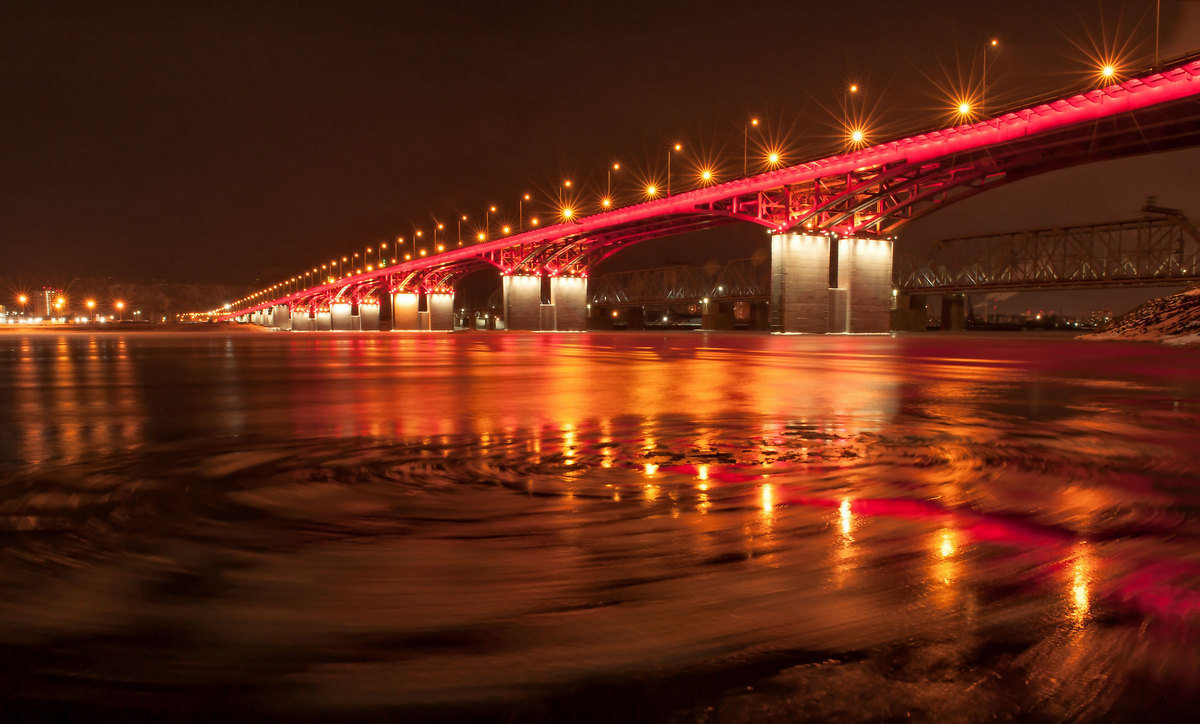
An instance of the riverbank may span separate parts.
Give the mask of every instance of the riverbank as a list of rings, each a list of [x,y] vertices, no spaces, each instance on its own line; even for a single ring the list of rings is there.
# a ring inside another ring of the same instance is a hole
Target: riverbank
[[[1149,301],[1125,315],[1111,328],[1103,332],[1081,337],[1090,340],[1122,340],[1156,342],[1173,345],[1200,345],[1200,288],[1194,288],[1169,296]]]

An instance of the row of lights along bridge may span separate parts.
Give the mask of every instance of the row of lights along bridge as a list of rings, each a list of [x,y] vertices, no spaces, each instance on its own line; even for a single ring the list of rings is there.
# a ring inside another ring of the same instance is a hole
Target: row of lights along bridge
[[[445,251],[447,243],[445,222],[434,220],[427,238],[424,229],[413,228],[410,235],[397,236],[392,246],[385,242],[339,257],[253,293],[230,304],[237,306],[319,285]],[[480,227],[470,226],[470,215],[460,213],[455,222],[454,246],[459,247],[472,240],[477,243],[490,241],[494,231],[506,236],[540,226],[544,221],[541,215],[525,216],[526,206],[534,201],[530,193],[519,195],[516,227],[500,218],[497,204],[488,205],[483,214],[484,224]],[[755,142],[755,168],[750,167],[751,134],[761,126],[759,118],[751,118],[743,127],[743,176],[784,167],[784,149]],[[992,38],[985,48],[982,66],[982,82],[977,97],[968,91],[958,92],[949,109],[957,121],[970,122],[982,117],[985,111],[987,88],[988,50],[998,47],[998,40]],[[684,154],[684,144],[676,142],[667,149],[665,181],[655,178],[640,178],[636,203],[672,195],[672,160]],[[572,199],[577,187],[568,179],[563,181],[558,198],[553,202],[550,223],[571,222],[583,214],[584,209]],[[864,119],[848,117],[843,123],[845,150],[857,150],[867,145],[869,136]],[[694,189],[719,183],[717,165],[701,159],[690,159],[692,168],[688,178]],[[607,168],[604,192],[597,200],[594,213],[602,213],[618,207],[618,200],[613,193],[613,176],[623,170],[619,162]],[[1118,81],[1118,66],[1115,59],[1100,60],[1094,72],[1102,84]],[[863,91],[857,83],[846,88],[849,95],[856,97]],[[468,239],[463,238],[463,225],[468,224]]]

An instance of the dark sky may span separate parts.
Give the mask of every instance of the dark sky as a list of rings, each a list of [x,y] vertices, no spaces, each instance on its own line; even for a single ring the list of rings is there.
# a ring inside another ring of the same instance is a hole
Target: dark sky
[[[513,214],[519,194],[528,191],[546,202],[568,176],[590,196],[599,191],[612,159],[632,170],[664,165],[666,145],[677,140],[740,171],[743,122],[752,115],[763,117],[765,137],[786,141],[788,158],[798,161],[832,151],[847,84],[856,81],[879,136],[930,127],[946,121],[944,87],[978,72],[986,38],[1002,41],[989,66],[989,100],[1010,103],[1085,81],[1092,48],[1124,48],[1131,63],[1148,61],[1153,50],[1154,1],[1042,0],[887,2],[465,2],[91,2],[30,2],[0,6],[0,240],[6,265],[0,276],[26,285],[87,275],[249,283],[282,275],[460,212],[479,216],[490,202]],[[1163,7],[1164,56],[1200,46],[1200,4],[1165,1]]]

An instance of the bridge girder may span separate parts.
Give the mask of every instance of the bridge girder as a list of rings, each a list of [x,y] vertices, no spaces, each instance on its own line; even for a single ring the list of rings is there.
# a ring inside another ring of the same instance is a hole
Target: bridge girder
[[[511,241],[500,240],[438,254],[438,260],[421,259],[231,311],[226,317],[281,303],[324,301],[364,294],[387,286],[388,290],[448,283],[455,274],[431,270],[442,267],[475,268],[486,263],[506,274],[582,274],[617,251],[640,241],[741,221],[755,223],[779,232],[798,231],[856,237],[891,237],[906,223],[944,206],[1015,180],[1081,163],[1197,145],[1200,122],[1200,60],[1190,56],[1174,67],[1107,87],[1046,102],[971,124],[917,134],[852,152],[699,189],[514,235]],[[382,277],[391,282],[370,281]]]

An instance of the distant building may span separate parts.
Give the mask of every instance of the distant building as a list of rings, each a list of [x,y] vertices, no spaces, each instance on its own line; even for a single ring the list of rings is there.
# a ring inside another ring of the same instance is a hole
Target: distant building
[[[52,287],[43,287],[40,293],[35,296],[35,315],[47,319],[67,314],[65,293],[60,289],[56,289]]]

